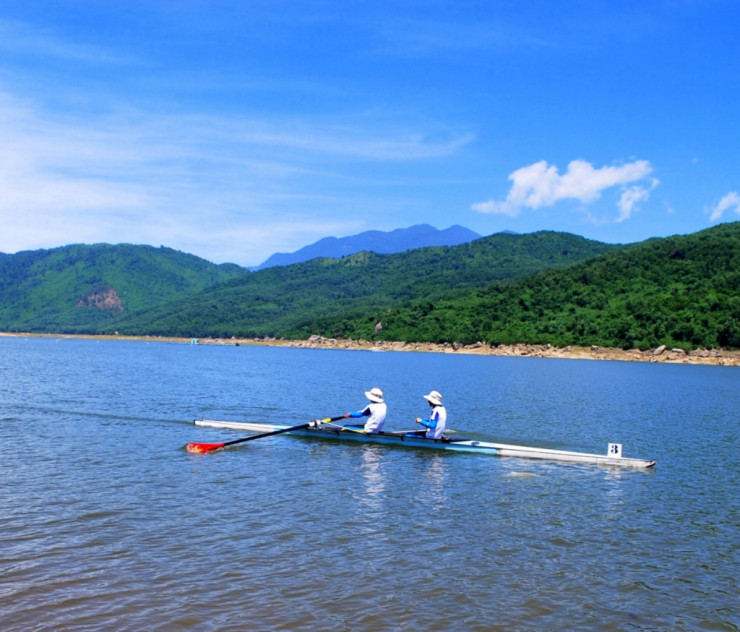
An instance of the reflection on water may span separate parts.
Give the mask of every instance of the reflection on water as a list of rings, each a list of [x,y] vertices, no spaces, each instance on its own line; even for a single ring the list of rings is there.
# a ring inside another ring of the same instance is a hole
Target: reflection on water
[[[420,469],[420,478],[416,481],[417,485],[417,498],[422,504],[426,505],[429,511],[440,512],[444,511],[447,507],[447,501],[446,478],[447,474],[446,467],[450,460],[445,458],[448,455],[432,453],[433,454],[424,454],[422,460],[424,464]]]
[[[358,497],[362,509],[374,512],[381,512],[383,507],[383,500],[387,485],[383,470],[383,451],[374,446],[360,446],[361,459],[359,469],[362,479],[362,487],[361,492]]]

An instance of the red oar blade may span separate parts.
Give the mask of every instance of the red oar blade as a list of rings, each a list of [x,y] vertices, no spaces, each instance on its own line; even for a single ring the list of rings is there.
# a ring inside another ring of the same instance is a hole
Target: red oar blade
[[[224,446],[226,443],[196,443],[192,442],[187,444],[186,449],[188,452],[201,454],[216,450]]]

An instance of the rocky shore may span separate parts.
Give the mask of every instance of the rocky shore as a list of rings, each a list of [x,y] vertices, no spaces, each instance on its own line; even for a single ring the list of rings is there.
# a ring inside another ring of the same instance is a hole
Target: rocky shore
[[[315,334],[306,340],[290,340],[267,338],[211,338],[189,339],[175,337],[114,335],[110,336],[51,334],[32,334],[0,333],[0,336],[11,336],[98,339],[103,340],[139,340],[151,342],[172,342],[188,344],[208,344],[237,346],[246,345],[263,345],[296,348],[311,348],[373,351],[377,352],[406,351],[432,353],[465,354],[499,356],[599,360],[732,366],[740,366],[740,350],[708,349],[700,348],[687,352],[679,348],[670,349],[663,345],[655,349],[645,350],[634,349],[626,350],[596,346],[586,347],[569,346],[561,348],[548,345],[537,345],[521,344],[492,346],[482,342],[466,345],[455,343],[408,343],[393,341],[376,341],[326,338]]]
[[[687,352],[681,349],[669,349],[664,345],[652,350],[631,349],[627,350],[594,346],[588,347],[569,346],[562,348],[545,345],[518,344],[493,346],[480,342],[469,345],[454,343],[406,343],[402,342],[330,339],[319,336],[311,336],[308,340],[296,341],[256,341],[265,344],[279,344],[284,346],[308,348],[351,349],[375,351],[409,351],[439,353],[453,353],[504,356],[625,361],[719,365],[726,366],[740,366],[740,351],[731,351],[720,349],[698,349]]]

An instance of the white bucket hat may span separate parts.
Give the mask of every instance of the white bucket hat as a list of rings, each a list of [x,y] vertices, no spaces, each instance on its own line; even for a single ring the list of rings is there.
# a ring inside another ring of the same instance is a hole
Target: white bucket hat
[[[422,396],[432,404],[436,406],[442,406],[442,396],[437,390],[433,390],[427,395]]]
[[[383,403],[383,393],[381,389],[374,387],[369,392],[365,392],[365,396],[372,402],[377,403]]]

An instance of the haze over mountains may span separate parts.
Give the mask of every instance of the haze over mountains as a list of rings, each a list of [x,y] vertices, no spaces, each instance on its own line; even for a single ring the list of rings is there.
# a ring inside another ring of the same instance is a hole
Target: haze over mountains
[[[269,257],[266,261],[252,269],[257,270],[278,265],[288,265],[307,261],[319,257],[339,258],[364,251],[386,254],[398,253],[413,249],[434,246],[452,246],[469,242],[482,236],[457,224],[441,231],[425,223],[406,228],[402,228],[387,232],[376,230],[367,231],[356,235],[341,238],[327,237],[291,253],[276,253]]]

